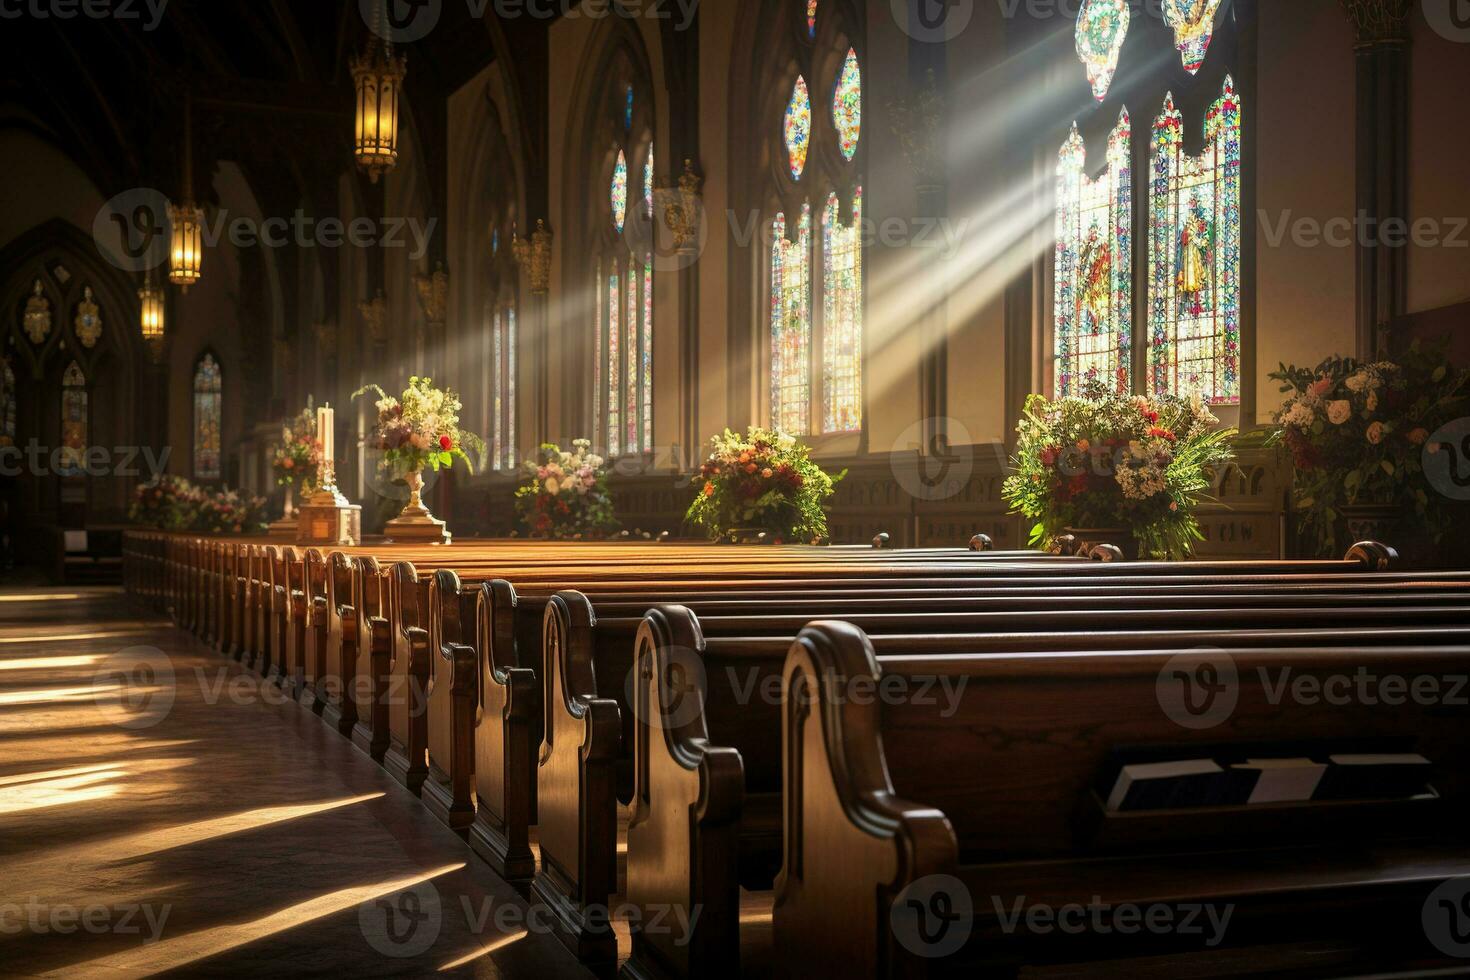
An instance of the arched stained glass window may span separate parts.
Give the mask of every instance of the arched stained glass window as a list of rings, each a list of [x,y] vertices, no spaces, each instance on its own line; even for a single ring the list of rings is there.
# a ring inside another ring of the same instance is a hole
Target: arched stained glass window
[[[812,308],[811,304],[811,208],[804,204],[794,241],[789,241],[785,214],[777,213],[772,230],[771,280],[772,425],[780,431],[790,434],[810,434]]]
[[[1098,102],[1104,101],[1112,83],[1130,23],[1131,16],[1129,0],[1085,0],[1078,14],[1075,37],[1077,54],[1085,66],[1094,96]]]
[[[15,376],[8,358],[0,358],[0,446],[14,446],[16,437],[16,413],[17,401]]]
[[[818,0],[807,0],[806,5],[807,12],[806,17],[807,29],[809,38],[815,38],[818,6]]]
[[[784,139],[793,179],[799,180],[806,168],[811,133],[812,117],[810,95],[805,79],[799,75],[794,84],[792,94],[785,112],[784,123]]]
[[[1240,102],[1228,76],[1221,97],[1209,108],[1205,121],[1205,151],[1195,158],[1184,154],[1184,121],[1170,96],[1154,126],[1150,190],[1150,288],[1148,354],[1149,389],[1156,394],[1199,395],[1211,402],[1239,402],[1241,219],[1241,161]]]
[[[62,377],[61,406],[61,427],[62,461],[60,470],[63,475],[81,475],[88,442],[89,424],[89,398],[86,378],[78,363],[73,361],[66,368]]]
[[[849,49],[834,90],[833,119],[839,141],[839,148],[845,160],[852,160],[857,150],[861,129],[861,106],[862,98],[860,66],[855,50]]]
[[[652,449],[653,426],[652,341],[653,320],[651,224],[654,215],[655,155],[650,135],[650,106],[636,98],[634,85],[612,90],[611,113],[603,117],[602,131],[610,133],[616,150],[609,190],[612,222],[596,230],[592,252],[595,257],[594,297],[592,429],[594,442],[610,456],[644,453]]]
[[[654,212],[654,183],[655,179],[654,164],[654,148],[651,143],[645,158],[643,174],[643,197],[646,217],[652,219]]]
[[[858,432],[863,428],[864,342],[863,199],[862,176],[856,165],[862,132],[862,72],[857,43],[835,42],[831,48],[799,52],[795,79],[785,101],[779,144],[772,139],[770,149],[776,160],[784,149],[791,183],[777,176],[779,206],[768,220],[771,238],[766,264],[769,374],[767,396],[770,426],[793,437]],[[837,38],[845,38],[842,8],[833,7],[826,30]],[[809,4],[809,27],[815,24],[817,3]],[[821,93],[814,118],[811,92]]]
[[[193,472],[196,480],[219,480],[222,474],[222,374],[220,366],[212,354],[206,353],[197,361],[193,382],[194,438],[193,447]]]
[[[490,334],[491,408],[492,414],[489,427],[490,466],[496,470],[514,469],[516,465],[516,380],[517,336],[516,309],[512,304],[494,309],[488,329]]]
[[[823,252],[824,258],[823,369],[824,432],[856,431],[861,428],[861,393],[863,318],[862,307],[862,244],[861,240],[862,190],[860,186],[855,192],[850,223],[841,224],[839,199],[835,193],[830,195],[823,216]]]
[[[1106,171],[1094,180],[1085,174],[1086,149],[1076,126],[1060,151],[1057,175],[1054,354],[1056,395],[1079,395],[1083,383],[1096,379],[1109,390],[1127,394],[1131,389],[1133,220],[1130,121],[1125,109],[1110,137]]]
[[[1166,23],[1173,29],[1176,43],[1185,70],[1191,74],[1196,74],[1205,61],[1214,31],[1214,22],[1222,0],[1164,0],[1163,12]]]
[[[610,192],[610,198],[613,220],[616,231],[620,234],[624,231],[627,212],[628,194],[628,166],[625,153],[620,149],[613,169]]]

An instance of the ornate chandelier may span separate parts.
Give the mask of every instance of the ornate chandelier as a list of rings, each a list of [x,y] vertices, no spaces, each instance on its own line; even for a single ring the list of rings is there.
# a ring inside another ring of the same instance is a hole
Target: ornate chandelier
[[[399,102],[406,71],[406,56],[394,56],[391,43],[387,37],[382,5],[375,7],[373,31],[362,56],[351,63],[356,95],[354,154],[358,164],[375,184],[381,174],[391,171],[397,163]]]

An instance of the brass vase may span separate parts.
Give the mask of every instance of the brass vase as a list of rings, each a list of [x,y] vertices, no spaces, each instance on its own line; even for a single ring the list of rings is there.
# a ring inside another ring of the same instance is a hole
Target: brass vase
[[[441,544],[448,545],[451,541],[451,534],[446,530],[445,522],[434,517],[422,500],[423,480],[422,470],[414,469],[407,474],[406,481],[410,491],[409,500],[398,516],[385,524],[384,534],[393,543]]]

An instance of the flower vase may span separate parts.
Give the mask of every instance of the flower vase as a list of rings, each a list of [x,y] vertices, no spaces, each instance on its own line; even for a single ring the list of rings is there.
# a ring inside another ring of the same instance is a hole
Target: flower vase
[[[285,488],[282,516],[279,520],[272,522],[268,527],[268,535],[272,537],[286,537],[295,538],[299,521],[294,496],[294,485],[288,483]]]
[[[384,533],[391,543],[449,544],[452,536],[446,529],[445,522],[434,517],[421,499],[424,482],[421,470],[416,469],[407,473],[406,480],[410,493],[409,500],[398,516],[385,524]]]

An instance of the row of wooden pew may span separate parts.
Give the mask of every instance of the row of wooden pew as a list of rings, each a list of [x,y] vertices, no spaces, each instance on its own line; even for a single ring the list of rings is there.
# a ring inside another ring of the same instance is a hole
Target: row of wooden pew
[[[615,894],[637,909],[628,977],[738,975],[759,915],[742,917],[741,895],[770,907],[771,961],[781,972],[900,976],[1168,957],[1218,957],[1233,949],[1255,970],[1370,956],[1391,964],[1443,955],[1419,917],[1433,888],[1470,873],[1465,811],[1470,710],[1451,688],[1470,671],[1470,574],[1398,572],[1392,549],[1367,541],[1333,562],[1120,563],[1107,551],[1085,556],[992,551],[984,538],[958,549],[734,548],[687,544],[488,542],[437,549],[389,545],[331,551],[138,531],[126,541],[126,586],[220,649],[274,678],[411,789],[497,871],[551,910],[561,940],[594,967],[617,957],[608,911]],[[1105,802],[1120,760],[1415,754],[1433,764],[1432,791],[1409,797],[1114,811]],[[1030,911],[1078,906],[1137,909],[1229,906],[1229,932],[1213,947],[1184,930],[1040,929]],[[1305,698],[1292,684],[1365,674],[1439,681],[1437,699]]]

